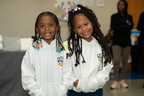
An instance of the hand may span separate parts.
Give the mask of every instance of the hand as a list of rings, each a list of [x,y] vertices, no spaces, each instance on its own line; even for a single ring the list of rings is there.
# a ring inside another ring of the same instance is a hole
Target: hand
[[[77,80],[72,84],[76,87],[77,87],[79,80]]]
[[[112,37],[114,36],[113,32],[115,31],[111,31],[110,34],[111,38]]]
[[[132,23],[128,23],[129,27],[131,24]]]

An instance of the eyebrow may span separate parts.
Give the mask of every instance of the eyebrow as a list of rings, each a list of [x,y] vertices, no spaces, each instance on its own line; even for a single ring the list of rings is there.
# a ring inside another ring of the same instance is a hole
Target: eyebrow
[[[86,20],[83,24],[88,23]],[[77,24],[76,27],[80,25],[81,24]]]

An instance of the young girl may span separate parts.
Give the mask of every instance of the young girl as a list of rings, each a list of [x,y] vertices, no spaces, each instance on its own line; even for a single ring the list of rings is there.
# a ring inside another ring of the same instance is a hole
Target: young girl
[[[84,7],[81,5],[77,5],[73,10],[69,12],[68,26],[70,31],[70,37],[68,38],[68,42],[65,42],[66,47],[67,51],[67,61],[69,61],[72,73],[70,77],[73,83],[73,87],[71,91],[70,89],[69,92],[68,96],[102,96],[103,94],[102,89],[104,85],[109,79],[109,73],[113,66],[111,63],[110,65],[112,57],[108,47],[105,39],[100,29],[100,26],[98,22],[94,12],[86,7]]]
[[[35,27],[35,32],[34,41],[33,43],[26,52],[26,53],[23,58],[22,63],[22,67],[21,65],[22,71],[22,85],[24,89],[29,91],[30,96],[66,96],[67,88],[63,85],[61,85],[62,79],[62,72],[64,56],[64,51],[62,51],[66,49],[64,47],[62,44],[60,33],[60,27],[58,19],[53,13],[49,12],[44,12],[40,14],[39,15],[36,20]]]

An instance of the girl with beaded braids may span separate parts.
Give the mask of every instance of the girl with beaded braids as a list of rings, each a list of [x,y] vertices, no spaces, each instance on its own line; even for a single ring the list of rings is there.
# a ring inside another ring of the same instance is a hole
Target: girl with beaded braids
[[[69,90],[69,92],[68,96],[102,96],[103,94],[102,89],[104,85],[109,79],[109,73],[113,66],[111,63],[112,62],[112,58],[111,54],[107,45],[107,43],[100,29],[100,25],[97,20],[97,18],[94,12],[90,9],[81,5],[77,5],[73,10],[69,12],[68,19],[68,26],[70,33],[70,35],[67,42],[64,43],[66,47],[67,56],[66,63],[68,63],[71,65],[66,69],[70,69],[68,70],[71,71],[70,79],[73,83],[73,88]],[[64,73],[63,75],[64,79],[66,76]]]
[[[29,91],[30,96],[66,96],[67,90],[66,84],[64,84],[68,81],[65,81],[66,79],[62,81],[62,76],[64,68],[65,68],[63,64],[64,60],[64,56],[66,59],[65,52],[65,48],[63,44],[62,46],[62,42],[60,34],[60,27],[58,19],[56,15],[50,12],[41,12],[43,13],[39,14],[36,20],[35,27],[35,32],[34,41],[33,43],[26,52],[23,58],[21,67],[22,71],[22,85],[24,89]]]

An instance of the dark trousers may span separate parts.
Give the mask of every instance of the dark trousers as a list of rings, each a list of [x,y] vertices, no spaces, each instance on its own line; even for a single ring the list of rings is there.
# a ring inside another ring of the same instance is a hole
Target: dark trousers
[[[95,92],[91,93],[87,93],[79,92],[79,93],[72,90],[69,90],[68,95],[69,96],[103,96],[103,89],[99,89]]]

